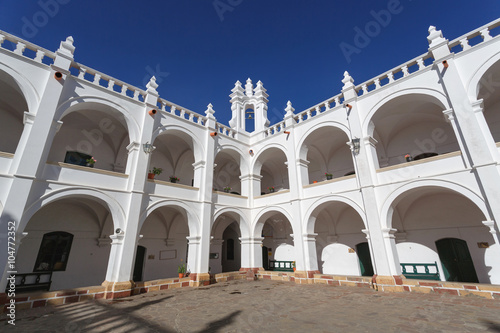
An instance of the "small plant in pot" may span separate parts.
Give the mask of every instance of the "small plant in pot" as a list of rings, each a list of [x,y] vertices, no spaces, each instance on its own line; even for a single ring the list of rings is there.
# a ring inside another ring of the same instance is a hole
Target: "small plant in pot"
[[[176,183],[181,180],[177,177],[175,176],[170,176],[169,178],[171,183]]]
[[[296,265],[294,260],[292,263],[293,270],[295,273],[296,269]]]
[[[158,168],[154,167],[153,168],[152,170],[149,170],[148,177],[148,179],[154,179],[155,175],[160,175],[162,172],[162,168]]]
[[[325,173],[326,178],[327,180],[331,180],[333,176],[331,173]]]
[[[271,193],[275,192],[275,188],[273,185],[272,187],[268,187],[269,192]]]
[[[406,154],[405,157],[406,161],[408,162],[413,161],[413,158],[410,154]]]
[[[224,192],[229,193],[231,191],[231,187],[227,186],[228,187],[224,187],[223,190]]]
[[[186,265],[184,264],[182,264],[178,266],[178,270],[179,278],[183,278],[185,273],[186,273]]]
[[[92,168],[93,168],[95,163],[96,163],[96,159],[93,158],[95,157],[90,157],[90,158],[86,160],[86,166]]]

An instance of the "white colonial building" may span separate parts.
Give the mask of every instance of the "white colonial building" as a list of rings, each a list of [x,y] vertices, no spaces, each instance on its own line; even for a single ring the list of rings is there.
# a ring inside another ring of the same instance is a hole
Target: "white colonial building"
[[[10,221],[15,222],[16,273],[52,272],[51,290],[106,284],[123,284],[177,276],[177,267],[187,260],[188,269],[195,280],[212,273],[252,269],[294,260],[298,272],[361,276],[401,276],[403,263],[437,264],[440,280],[500,284],[500,84],[499,19],[450,42],[434,26],[429,28],[429,51],[358,86],[346,71],[341,93],[297,114],[289,101],[280,122],[270,125],[267,114],[267,94],[262,82],[237,82],[230,96],[232,118],[228,125],[218,123],[211,105],[200,114],[159,97],[154,76],[144,91],[74,61],[73,39],[69,36],[54,53],[0,30],[0,186],[2,291],[8,276],[7,232]],[[148,179],[148,171],[156,167],[164,171],[153,179]],[[86,165],[91,156],[98,162]]]

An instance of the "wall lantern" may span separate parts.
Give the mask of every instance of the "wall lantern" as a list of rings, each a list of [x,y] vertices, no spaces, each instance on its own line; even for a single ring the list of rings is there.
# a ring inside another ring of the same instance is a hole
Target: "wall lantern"
[[[356,155],[358,155],[360,151],[360,139],[358,138],[353,138],[352,141],[353,153]]]
[[[143,149],[146,154],[150,154],[157,148],[148,142],[147,141],[144,145],[143,143]]]

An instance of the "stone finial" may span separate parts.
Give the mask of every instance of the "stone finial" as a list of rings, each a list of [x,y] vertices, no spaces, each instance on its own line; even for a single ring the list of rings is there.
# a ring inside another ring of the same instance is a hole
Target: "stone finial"
[[[207,111],[206,109],[205,113],[209,119],[210,118],[215,119],[214,115],[215,111],[214,112],[213,106],[210,102],[207,107]]]
[[[292,106],[291,100],[287,102],[287,107],[285,108],[286,114],[285,113],[285,118],[292,116],[293,116],[295,110]]]
[[[147,89],[147,93],[154,94],[158,95],[158,93],[156,89],[158,88],[158,84],[156,82],[156,77],[154,76],[152,76],[150,80],[146,86]]]
[[[73,44],[74,40],[72,36],[68,36],[65,41],[61,41],[59,49],[58,48],[57,53],[65,55],[72,58],[74,53],[75,47]]]
[[[234,95],[236,96],[243,96],[244,94],[244,90],[243,90],[241,82],[239,80],[235,83],[235,87],[230,91],[236,94]]]
[[[266,92],[267,90],[263,87],[263,83],[259,80],[256,85],[256,87],[254,90],[255,93],[254,96],[260,98],[258,97],[263,98],[267,100],[266,98],[269,96]]]
[[[353,78],[349,75],[348,71],[345,71],[344,74],[344,79],[341,81],[344,83],[343,90],[354,86],[353,82],[354,82]]]
[[[428,30],[429,34],[427,38],[430,45],[428,46],[431,48],[445,41],[446,41],[443,37],[441,30],[436,30],[436,27],[431,25]]]
[[[245,88],[245,92],[246,96],[250,96],[249,97],[253,96],[253,86],[252,82],[250,78],[248,78],[246,82]]]

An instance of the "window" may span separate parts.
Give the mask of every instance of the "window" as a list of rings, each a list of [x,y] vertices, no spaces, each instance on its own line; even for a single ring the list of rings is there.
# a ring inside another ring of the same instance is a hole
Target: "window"
[[[39,271],[65,271],[73,238],[72,234],[65,232],[52,232],[50,233],[44,234],[35,265],[34,272]]]
[[[72,164],[77,165],[84,166],[87,164],[87,160],[91,158],[92,156],[90,155],[74,151],[67,151],[66,155],[65,156],[64,163]]]

